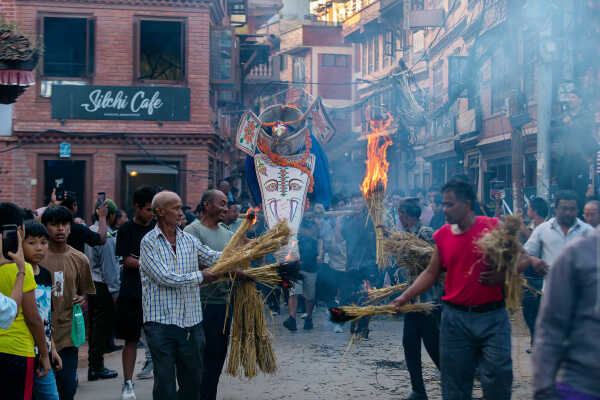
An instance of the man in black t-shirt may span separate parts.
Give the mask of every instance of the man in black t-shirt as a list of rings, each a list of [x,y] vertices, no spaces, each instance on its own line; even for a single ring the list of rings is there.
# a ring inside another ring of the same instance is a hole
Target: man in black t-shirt
[[[71,225],[70,233],[67,239],[67,244],[70,246],[83,253],[85,252],[85,244],[93,247],[94,246],[102,245],[106,243],[108,209],[106,204],[104,204],[98,208],[97,212],[98,222],[98,232],[94,232],[82,223],[74,222],[79,219],[75,219],[78,209],[78,205],[74,192],[67,192],[67,195],[60,205],[66,207],[73,215],[74,221]]]
[[[154,228],[155,223],[151,206],[152,199],[156,193],[154,189],[147,187],[140,187],[134,193],[134,203],[135,215],[133,219],[123,224],[118,230],[116,246],[116,255],[122,259],[123,272],[117,307],[118,308],[116,337],[125,340],[125,345],[123,349],[123,366],[124,382],[121,399],[135,399],[132,380],[136,360],[137,344],[140,338],[143,323],[142,294],[139,266],[140,243],[145,234]],[[142,372],[146,374],[137,377],[146,378],[152,377],[152,363],[147,351],[145,364]]]

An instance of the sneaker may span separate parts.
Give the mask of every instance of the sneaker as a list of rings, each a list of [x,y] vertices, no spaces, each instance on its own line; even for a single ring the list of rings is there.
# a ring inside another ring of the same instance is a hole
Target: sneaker
[[[304,313],[301,315],[301,319],[306,319],[308,315],[307,313]]]
[[[283,322],[283,326],[289,330],[292,331],[296,331],[297,329],[296,323],[296,319],[290,316],[290,317]]]
[[[304,326],[303,329],[306,330],[312,330],[313,328],[313,324],[312,317],[307,317],[304,322]]]
[[[344,331],[341,325],[339,324],[335,324],[334,329],[334,333],[344,333]]]
[[[137,378],[142,380],[147,379],[152,379],[153,375],[153,363],[151,359],[146,359],[146,360],[142,369],[136,376]]]
[[[132,381],[128,380],[124,382],[121,394],[121,400],[135,400],[136,396],[134,390],[134,385]]]

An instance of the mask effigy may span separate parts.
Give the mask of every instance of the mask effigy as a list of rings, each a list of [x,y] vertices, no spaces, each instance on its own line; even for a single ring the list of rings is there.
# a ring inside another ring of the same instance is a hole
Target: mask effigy
[[[319,98],[308,108],[307,113],[302,113],[299,108],[293,105],[277,104],[266,108],[258,117],[251,112],[245,113],[240,121],[236,142],[238,148],[254,158],[249,172],[248,181],[256,179],[259,189],[262,208],[267,225],[271,229],[279,220],[286,220],[294,233],[289,245],[274,255],[279,262],[287,257],[298,258],[296,242],[296,236],[302,220],[307,202],[307,194],[313,192],[315,167],[318,157],[311,152],[314,137],[329,138],[334,132],[324,112]],[[308,126],[312,127],[312,135]]]

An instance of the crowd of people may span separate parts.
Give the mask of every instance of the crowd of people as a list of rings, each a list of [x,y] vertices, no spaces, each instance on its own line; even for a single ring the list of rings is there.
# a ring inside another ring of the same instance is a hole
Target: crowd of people
[[[196,208],[185,207],[177,193],[140,186],[133,195],[131,220],[111,199],[99,200],[94,207],[93,224],[87,226],[78,216],[78,205],[73,195],[58,200],[54,192],[47,206],[32,212],[11,203],[0,203],[0,223],[4,248],[0,254],[0,371],[5,382],[2,393],[9,399],[73,399],[77,390],[79,348],[88,336],[88,381],[117,378],[119,373],[104,366],[104,355],[113,351],[122,351],[122,400],[135,399],[134,375],[138,346],[145,347],[145,362],[136,379],[153,379],[153,399],[216,399],[219,381],[227,353],[231,321],[230,298],[231,284],[206,269],[214,264],[242,221],[240,215],[249,205],[239,203],[226,181],[205,192]],[[263,291],[273,312],[281,313],[281,302],[287,303],[288,315],[283,324],[289,331],[297,331],[299,314],[303,314],[303,330],[314,329],[313,314],[315,307],[355,303],[367,288],[388,286],[405,280],[411,286],[392,302],[398,309],[410,302],[432,302],[440,306],[430,314],[411,313],[404,316],[403,347],[412,390],[409,400],[427,400],[421,365],[421,342],[441,372],[443,399],[470,399],[475,375],[479,377],[486,400],[511,398],[512,373],[510,324],[504,301],[503,276],[492,269],[481,256],[475,243],[483,234],[502,223],[501,211],[494,217],[485,216],[471,185],[459,176],[438,189],[416,190],[408,197],[399,192],[389,195],[385,227],[373,227],[361,194],[334,197],[330,210],[315,202],[306,211],[298,232],[298,249],[303,280],[292,288]],[[592,333],[599,330],[598,276],[600,201],[590,198],[580,210],[578,195],[567,190],[555,193],[551,205],[541,197],[528,200],[525,222],[520,232],[524,249],[518,266],[528,284],[523,297],[523,317],[530,331],[534,365],[535,398],[600,399],[600,350]],[[381,272],[375,259],[376,229],[406,231],[436,247],[428,268],[419,275],[412,275],[400,262]],[[364,340],[369,340],[369,318],[363,318],[351,324],[350,331]],[[266,229],[261,213],[252,234],[257,235]],[[345,331],[339,323],[327,328],[338,334]],[[115,338],[125,341],[123,346],[115,346]],[[86,326],[84,337],[77,327]]]

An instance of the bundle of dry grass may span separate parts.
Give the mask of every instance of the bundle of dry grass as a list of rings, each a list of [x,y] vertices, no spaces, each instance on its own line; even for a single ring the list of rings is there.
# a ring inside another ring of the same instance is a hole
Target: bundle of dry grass
[[[379,315],[394,315],[399,313],[395,306],[391,305],[384,305],[382,306],[366,306],[362,307],[356,306],[344,306],[337,308],[330,308],[330,320],[335,323],[342,323],[357,320],[361,318]],[[408,304],[400,308],[400,313],[420,312],[429,313],[439,305],[429,302],[427,303],[422,303]]]
[[[384,225],[385,221],[385,189],[379,184],[374,192],[369,192],[365,195],[363,192],[365,202],[367,206],[368,212],[373,224],[377,228],[375,229],[376,237],[376,262],[380,270],[385,269],[391,265],[391,259],[384,249],[383,245],[384,239],[384,231],[379,227]]]
[[[522,279],[522,286],[537,296],[541,296],[543,294],[542,290],[539,290],[531,286],[523,276]]]
[[[254,260],[259,259],[278,250],[287,244],[291,235],[291,230],[286,221],[280,221],[277,225],[258,238],[238,248],[228,245],[224,250],[222,255],[215,265],[209,271],[218,274],[225,274],[230,273]],[[232,241],[236,238],[234,234]],[[237,243],[242,243],[241,240]]]
[[[385,288],[369,290],[367,293],[367,297],[363,304],[367,305],[372,305],[380,302],[390,297],[400,293],[408,287],[408,283],[401,283],[396,285]]]
[[[289,287],[293,286],[293,282],[297,282],[303,278],[300,272],[299,261],[292,261],[290,262],[276,263],[256,268],[251,268],[244,271],[245,275],[252,280],[265,286],[274,287],[278,286]],[[235,280],[234,276],[230,275],[229,277],[225,277],[218,280],[219,282],[229,280]]]
[[[475,243],[480,249],[483,255],[497,271],[503,271],[505,275],[504,282],[504,292],[506,305],[509,310],[514,311],[518,309],[520,305],[522,281],[518,269],[519,262],[521,254],[521,246],[517,235],[522,225],[522,220],[517,216],[506,216],[502,224],[496,229],[491,230],[484,235]]]
[[[436,247],[408,232],[392,232],[386,231],[383,243],[383,247],[385,251],[394,256],[397,264],[407,269],[411,275],[416,276],[426,269],[428,265],[435,248]]]

